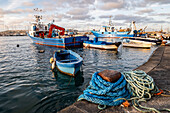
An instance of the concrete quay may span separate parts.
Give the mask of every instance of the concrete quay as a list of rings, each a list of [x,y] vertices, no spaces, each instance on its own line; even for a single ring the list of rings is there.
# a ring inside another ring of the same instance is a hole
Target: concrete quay
[[[165,45],[167,46],[161,46],[156,50],[154,52],[148,61],[139,67],[137,69],[145,71],[148,75],[152,76],[155,82],[159,89],[166,90],[170,91],[170,45]],[[58,112],[61,113],[121,113],[119,112],[128,113],[133,113],[140,112],[131,106],[127,108],[126,108],[119,106],[107,107],[107,108],[103,110],[99,110],[98,107],[98,105],[96,104],[91,103],[85,100],[81,101],[78,101],[62,110]],[[143,107],[144,106],[151,107],[155,108],[159,110],[160,109],[166,108],[170,109],[170,97],[163,96],[159,95],[160,96],[154,96],[148,101],[146,103],[142,102]],[[161,111],[161,112],[167,113],[167,111]]]

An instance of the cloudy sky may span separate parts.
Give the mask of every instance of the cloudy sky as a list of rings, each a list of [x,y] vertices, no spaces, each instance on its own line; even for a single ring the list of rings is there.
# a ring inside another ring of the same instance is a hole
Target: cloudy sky
[[[34,14],[41,14],[43,17],[43,22],[46,23],[52,22],[52,20],[55,20],[55,24],[62,26],[66,28],[74,28],[80,30],[92,30],[93,28],[97,29],[103,25],[107,25],[109,20],[109,16],[112,16],[112,21],[114,25],[118,28],[120,27],[125,28],[129,27],[130,23],[132,20],[136,21],[136,25],[138,29],[143,28],[147,25],[147,30],[161,30],[161,26],[163,30],[170,30],[170,0],[0,0],[0,31],[5,29],[28,29],[30,22],[34,21]],[[41,12],[37,12],[32,9],[38,8],[44,10]]]

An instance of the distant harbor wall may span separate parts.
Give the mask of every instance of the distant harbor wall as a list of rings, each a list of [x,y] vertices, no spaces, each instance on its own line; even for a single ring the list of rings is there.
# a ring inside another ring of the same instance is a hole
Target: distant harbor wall
[[[8,31],[4,31],[0,32],[0,36],[26,36],[28,34],[25,32],[29,32],[26,30],[6,30]]]

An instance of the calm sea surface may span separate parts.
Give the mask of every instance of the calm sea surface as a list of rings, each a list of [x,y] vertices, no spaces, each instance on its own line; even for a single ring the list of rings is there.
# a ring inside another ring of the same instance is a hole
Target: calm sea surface
[[[51,70],[51,65],[49,61],[53,54],[53,52],[58,48],[38,45],[33,44],[31,39],[27,36],[21,37],[16,37],[0,37],[0,109],[1,113],[49,113],[56,112],[70,105],[75,102],[77,98],[83,91],[87,87],[93,73],[97,71],[101,71],[105,69],[117,70],[121,72],[131,70],[136,68],[146,62],[152,53],[157,47],[152,47],[151,49],[147,49],[125,48],[120,45],[118,52],[104,50],[94,49],[76,48],[71,50],[76,52],[84,58],[83,62],[82,71],[78,74],[76,78],[61,74],[60,72],[52,73]],[[38,53],[39,50],[45,50],[45,53]],[[19,47],[16,45],[19,44]]]

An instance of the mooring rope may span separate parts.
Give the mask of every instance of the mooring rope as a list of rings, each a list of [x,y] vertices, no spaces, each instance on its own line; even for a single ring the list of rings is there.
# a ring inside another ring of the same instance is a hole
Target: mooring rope
[[[156,85],[155,84],[153,78],[145,73],[145,72],[141,70],[138,70],[134,71],[124,72],[123,71],[122,76],[123,74],[127,82],[127,89],[128,89],[132,96],[130,99],[127,100],[132,101],[132,103],[133,107],[139,111],[144,112],[149,112],[154,111],[158,113],[160,113],[160,110],[158,110],[154,108],[146,107],[139,104],[141,102],[146,102],[146,101],[151,99],[152,95],[159,93],[160,91]],[[162,109],[165,110],[170,111],[170,109]]]
[[[149,107],[142,106],[140,103],[141,102],[145,102],[148,100],[150,100],[153,95],[163,95],[160,93],[162,93],[155,84],[153,78],[145,73],[144,71],[140,70],[137,70],[133,71],[125,72],[121,73],[121,77],[117,82],[113,83],[108,82],[102,79],[98,74],[98,72],[94,73],[91,80],[89,85],[86,90],[83,91],[83,94],[78,97],[78,101],[84,99],[91,102],[99,104],[98,109],[105,109],[107,105],[108,106],[114,106],[121,105],[121,103],[124,107],[128,107],[129,105],[128,101],[131,101],[132,104],[135,109],[141,112],[149,112],[153,111],[159,113],[165,110],[170,112],[170,109],[162,108],[164,109],[157,109]]]

